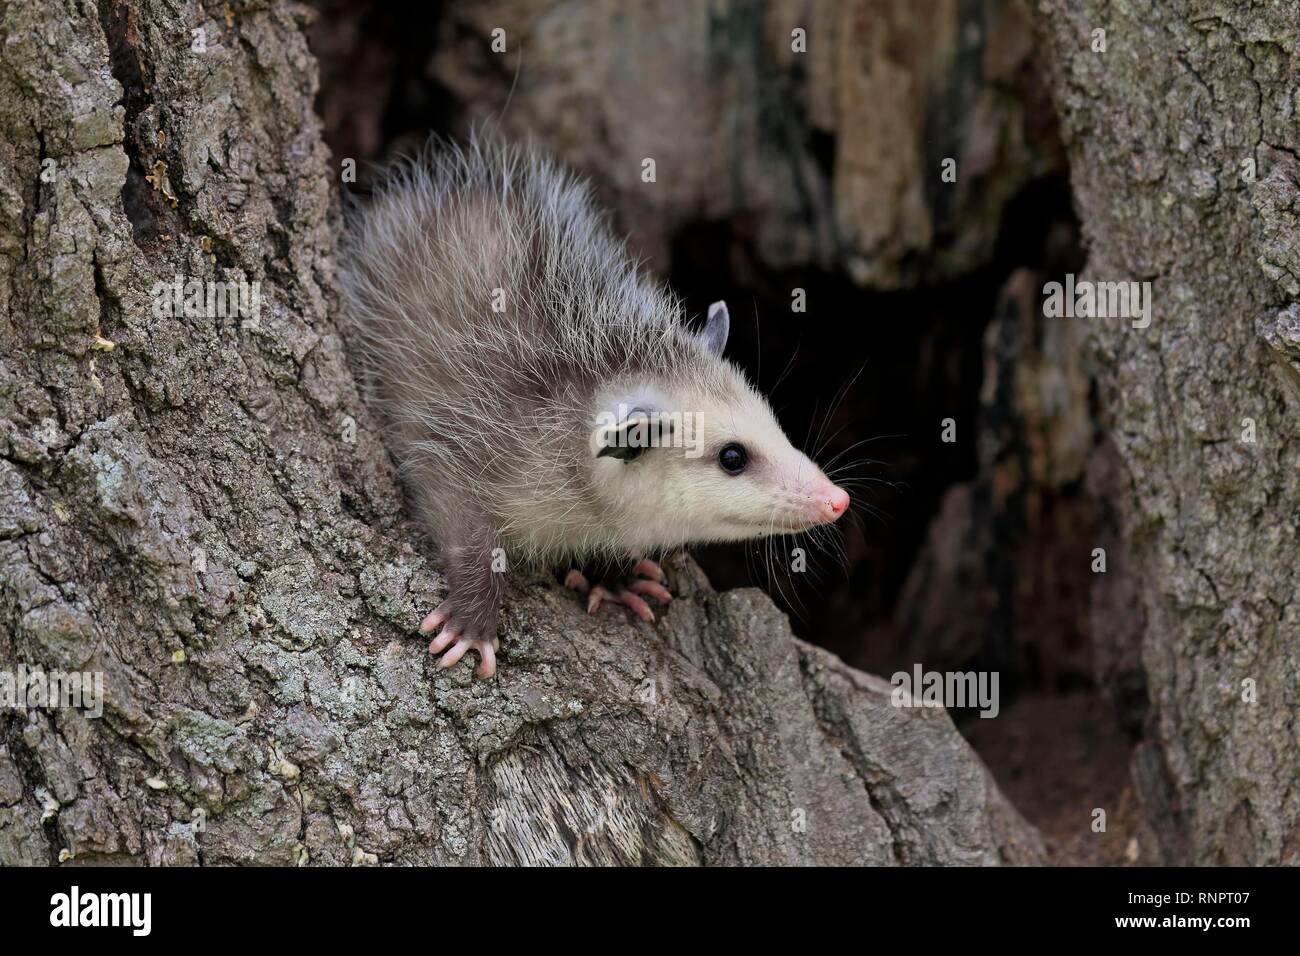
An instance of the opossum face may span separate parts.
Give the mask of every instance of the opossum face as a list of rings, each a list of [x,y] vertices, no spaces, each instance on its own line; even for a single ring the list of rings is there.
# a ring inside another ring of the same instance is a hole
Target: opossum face
[[[727,314],[720,302],[713,307],[701,341],[718,365],[699,381],[655,380],[652,376],[620,385],[600,399],[609,407],[599,413],[591,438],[592,474],[595,491],[618,526],[620,539],[630,548],[652,549],[712,541],[731,541],[798,532],[836,521],[849,507],[849,495],[830,481],[808,457],[791,445],[768,404],[720,354],[726,339]]]

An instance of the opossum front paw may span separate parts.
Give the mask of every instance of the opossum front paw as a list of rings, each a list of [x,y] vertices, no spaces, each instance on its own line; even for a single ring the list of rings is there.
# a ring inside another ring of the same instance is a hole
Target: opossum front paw
[[[594,614],[605,600],[623,604],[645,622],[654,622],[655,615],[643,595],[665,604],[672,600],[672,595],[664,585],[667,576],[657,563],[648,559],[639,559],[632,567],[629,573],[608,573],[595,586],[591,585],[587,576],[577,569],[570,570],[565,579],[565,586],[587,599],[588,614]]]
[[[441,626],[443,630],[429,644],[429,653],[436,655],[442,655],[438,665],[442,668],[450,668],[460,661],[469,651],[474,650],[479,656],[479,664],[475,670],[475,675],[484,679],[491,678],[496,670],[496,652],[499,647],[499,639],[494,635],[491,639],[472,636],[487,631],[484,626],[462,621],[450,606],[450,602],[444,602],[424,619],[420,626],[421,634],[429,634]]]

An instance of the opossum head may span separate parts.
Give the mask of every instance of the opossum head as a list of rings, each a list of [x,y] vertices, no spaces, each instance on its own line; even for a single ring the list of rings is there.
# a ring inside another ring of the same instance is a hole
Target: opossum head
[[[721,357],[730,325],[725,304],[714,303],[702,334],[684,346],[692,352],[689,362],[670,371],[642,370],[599,391],[589,444],[593,490],[608,515],[619,525],[621,543],[631,548],[652,549],[713,541],[733,541],[799,532],[836,521],[849,507],[849,495],[826,477],[818,466],[790,443],[766,400],[751,387],[739,370]]]

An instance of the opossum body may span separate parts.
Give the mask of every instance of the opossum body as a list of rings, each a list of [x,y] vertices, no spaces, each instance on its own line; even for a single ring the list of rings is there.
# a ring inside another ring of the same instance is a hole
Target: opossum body
[[[438,145],[393,168],[367,207],[351,211],[343,252],[344,282],[366,390],[387,426],[390,444],[419,518],[442,549],[450,595],[424,622],[425,633],[443,628],[430,647],[448,667],[472,649],[479,653],[479,676],[495,673],[496,623],[503,569],[592,559],[640,561],[636,583],[613,590],[591,589],[589,609],[611,596],[652,621],[642,596],[669,599],[651,555],[689,543],[738,540],[799,531],[839,518],[849,498],[787,440],[766,402],[722,355],[729,327],[725,304],[712,305],[702,333],[688,330],[680,302],[637,269],[596,208],[585,185],[534,151],[479,144],[460,149]],[[569,585],[584,591],[590,583],[570,575]]]

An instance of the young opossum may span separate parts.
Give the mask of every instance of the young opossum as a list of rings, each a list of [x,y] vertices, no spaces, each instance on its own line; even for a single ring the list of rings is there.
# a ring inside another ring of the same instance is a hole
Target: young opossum
[[[726,306],[715,302],[700,333],[688,331],[680,302],[639,270],[609,229],[585,184],[533,150],[477,143],[462,149],[438,144],[393,168],[366,207],[351,210],[343,249],[344,281],[365,387],[389,429],[389,442],[421,521],[442,550],[450,594],[421,624],[422,634],[443,628],[429,647],[447,668],[475,649],[481,678],[495,673],[501,570],[524,563],[549,565],[595,558],[630,563],[633,573],[622,582],[591,585],[580,572],[571,572],[566,584],[587,596],[591,613],[606,599],[622,603],[647,621],[654,617],[643,597],[668,602],[663,573],[650,557],[689,543],[738,540],[794,532],[835,521],[848,509],[849,497],[788,441],[767,403],[722,355],[730,326]]]

